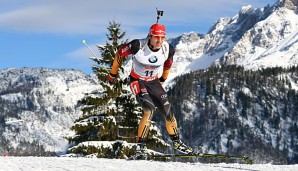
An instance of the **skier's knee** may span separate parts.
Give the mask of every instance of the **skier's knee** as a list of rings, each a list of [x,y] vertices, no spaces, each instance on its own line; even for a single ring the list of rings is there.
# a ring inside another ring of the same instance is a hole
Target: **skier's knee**
[[[141,105],[144,111],[146,108],[146,110],[148,109],[152,111],[152,113],[155,109],[155,106],[151,100],[150,99],[138,96],[137,95],[137,99],[138,101]]]
[[[144,111],[147,110],[151,111],[153,114],[153,112],[155,109],[155,108],[154,104],[152,104],[148,102],[144,102],[143,105],[143,109]]]
[[[143,108],[144,113],[147,113],[152,114],[153,112],[154,111],[150,108],[146,107]]]

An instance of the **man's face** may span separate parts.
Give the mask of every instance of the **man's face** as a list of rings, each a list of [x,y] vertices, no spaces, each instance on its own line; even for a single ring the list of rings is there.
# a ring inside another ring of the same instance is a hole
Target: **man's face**
[[[154,51],[156,49],[162,48],[161,47],[165,39],[165,35],[151,35],[150,38],[150,43],[153,47]]]

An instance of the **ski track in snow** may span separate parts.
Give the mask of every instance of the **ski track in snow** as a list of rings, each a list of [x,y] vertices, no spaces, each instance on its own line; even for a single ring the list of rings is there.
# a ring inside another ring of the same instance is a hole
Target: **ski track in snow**
[[[227,164],[223,163],[215,164],[191,163],[173,162],[142,161],[129,161],[118,159],[108,159],[86,158],[78,158],[56,157],[0,157],[0,171],[120,171],[132,171],[136,170],[141,171],[162,171],[166,170],[185,171],[228,171],[232,170],[249,171],[298,171],[298,165],[282,165],[260,164],[246,165],[248,164]]]

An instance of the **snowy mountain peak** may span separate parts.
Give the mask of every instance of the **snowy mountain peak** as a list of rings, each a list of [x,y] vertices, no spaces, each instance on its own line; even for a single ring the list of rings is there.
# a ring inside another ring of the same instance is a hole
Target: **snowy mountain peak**
[[[298,4],[298,0],[280,0],[277,4],[278,7],[284,7],[291,10],[297,10]]]
[[[224,55],[224,59],[227,64],[236,64],[241,65],[248,69],[254,69],[270,67],[274,67],[278,66],[285,67],[298,64],[297,50],[298,46],[297,41],[298,37],[297,33],[298,29],[298,15],[293,11],[286,8],[277,8],[265,19],[256,23],[252,28],[248,30],[244,33],[239,41],[235,44],[233,48]]]
[[[268,5],[263,8],[254,8],[250,5],[242,7],[238,14],[231,18],[222,18],[218,19],[205,35],[200,35],[194,32],[188,34],[184,34],[175,40],[176,50],[174,68],[174,72],[172,78],[183,73],[200,69],[206,69],[211,65],[221,63],[230,65],[235,64],[243,66],[247,69],[251,69],[255,70],[261,68],[274,67],[278,66],[285,67],[298,64],[298,29],[297,0],[281,0],[270,6]],[[196,39],[190,39],[187,37],[196,37]]]
[[[251,9],[252,11],[252,6],[250,5],[246,5],[248,6],[244,6],[242,7],[240,12],[238,12],[243,14],[249,12]]]

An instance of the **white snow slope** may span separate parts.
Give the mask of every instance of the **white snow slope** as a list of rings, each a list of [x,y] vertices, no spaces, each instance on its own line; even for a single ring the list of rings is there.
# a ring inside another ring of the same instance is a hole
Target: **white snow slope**
[[[247,165],[245,164],[227,164],[223,163],[215,164],[190,163],[172,162],[143,161],[129,161],[118,159],[108,159],[86,158],[53,157],[0,157],[0,171],[83,171],[119,171],[117,170],[126,171],[132,171],[136,170],[141,171],[161,171],[165,170],[186,171],[229,171],[233,170],[252,171],[298,171],[298,165],[282,165],[260,164]]]

